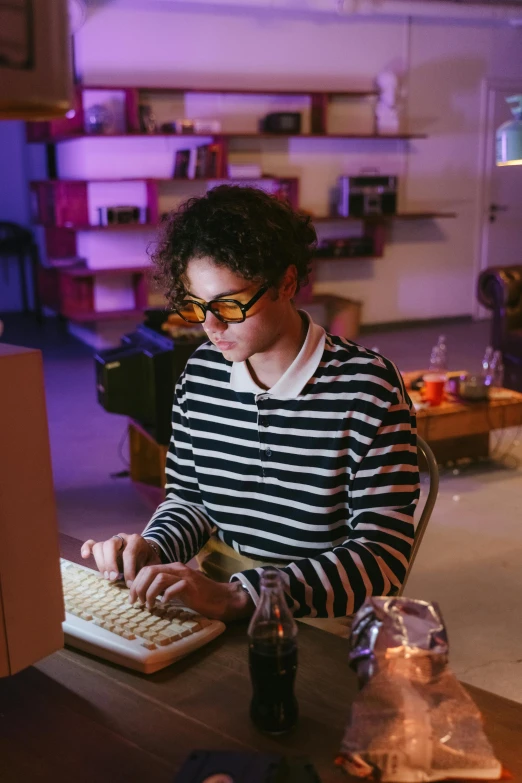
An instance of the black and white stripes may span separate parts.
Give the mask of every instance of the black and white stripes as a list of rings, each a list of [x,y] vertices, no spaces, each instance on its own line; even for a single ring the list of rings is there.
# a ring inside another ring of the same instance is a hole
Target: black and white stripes
[[[413,537],[413,514],[419,496],[415,419],[410,401],[395,366],[377,354],[344,339],[327,334],[321,359],[308,383],[292,398],[283,399],[269,393],[235,392],[230,383],[231,365],[211,343],[201,346],[191,358],[177,386],[173,415],[173,436],[167,459],[167,499],[158,508],[143,534],[159,543],[166,561],[188,561],[201,549],[214,529],[225,543],[247,557],[279,563],[294,616],[329,617],[353,614],[367,595],[387,595],[396,592],[404,578]],[[238,575],[257,601],[260,569],[251,569]]]

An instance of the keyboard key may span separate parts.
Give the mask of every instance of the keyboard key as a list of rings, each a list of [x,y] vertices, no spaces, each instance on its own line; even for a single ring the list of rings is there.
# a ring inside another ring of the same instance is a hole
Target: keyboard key
[[[197,622],[193,620],[186,620],[182,622],[182,627],[190,629],[191,633],[195,633],[201,630],[202,626]]]
[[[157,634],[154,638],[154,642],[159,646],[164,646],[168,645],[171,641],[169,637],[167,635],[163,634]]]

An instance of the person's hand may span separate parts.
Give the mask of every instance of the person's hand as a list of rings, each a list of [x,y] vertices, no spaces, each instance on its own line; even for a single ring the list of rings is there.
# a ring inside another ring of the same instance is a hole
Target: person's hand
[[[228,621],[250,617],[255,607],[251,597],[242,588],[239,582],[219,583],[208,578],[200,572],[180,563],[144,566],[139,572],[131,585],[129,599],[130,603],[137,601],[146,605],[149,610],[153,608],[157,597],[161,595],[163,602],[178,598],[188,607],[209,618]]]
[[[139,571],[146,566],[159,564],[161,562],[159,557],[147,540],[140,535],[136,534],[129,535],[122,533],[103,542],[96,542],[90,539],[81,546],[81,556],[85,559],[93,555],[100,573],[108,580],[115,581],[123,577],[126,583],[130,587]]]

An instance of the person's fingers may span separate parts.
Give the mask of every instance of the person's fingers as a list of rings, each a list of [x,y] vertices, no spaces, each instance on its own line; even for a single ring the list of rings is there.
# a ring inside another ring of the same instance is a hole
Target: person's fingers
[[[177,581],[177,577],[164,572],[156,575],[152,582],[150,584],[145,594],[145,601],[147,608],[149,611],[153,609],[156,602],[156,598],[166,590],[172,584],[173,580]]]
[[[85,541],[81,547],[81,555],[83,559],[89,558],[92,554],[93,547],[97,543],[92,539],[88,539],[90,540]]]
[[[103,555],[104,565],[103,574],[105,578],[115,582],[119,577],[121,571],[119,561],[121,562],[121,552],[124,546],[124,542],[118,537],[113,537],[103,542]]]
[[[141,604],[145,604],[147,589],[155,577],[158,572],[158,566],[145,566],[139,571],[130,588],[129,595],[129,601],[132,605],[137,599]]]
[[[123,551],[122,556],[123,569],[124,579],[129,589],[136,578],[137,573],[146,562],[146,553],[143,548],[147,546],[143,541],[142,537],[138,535],[129,535],[127,539],[126,545]]]
[[[165,589],[161,600],[164,602],[167,602],[177,596],[181,593],[187,588],[188,584],[185,579],[180,579],[175,583]]]
[[[98,569],[102,575],[105,569],[104,563],[103,550],[103,542],[96,542],[92,547],[92,554],[95,560]]]

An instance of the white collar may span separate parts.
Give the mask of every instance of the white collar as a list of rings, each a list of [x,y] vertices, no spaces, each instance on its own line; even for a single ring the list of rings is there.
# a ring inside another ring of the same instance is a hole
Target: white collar
[[[292,399],[297,397],[314,374],[321,360],[323,354],[326,334],[324,329],[313,321],[310,315],[300,309],[299,313],[304,316],[308,323],[308,328],[305,340],[298,355],[272,388],[267,390],[259,386],[253,379],[248,368],[247,362],[236,362],[232,364],[230,378],[230,386],[236,392],[248,392],[256,395],[267,394],[280,399]]]

